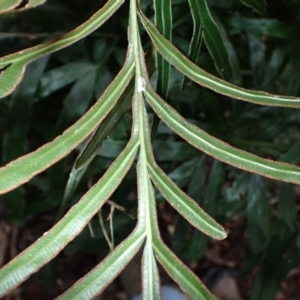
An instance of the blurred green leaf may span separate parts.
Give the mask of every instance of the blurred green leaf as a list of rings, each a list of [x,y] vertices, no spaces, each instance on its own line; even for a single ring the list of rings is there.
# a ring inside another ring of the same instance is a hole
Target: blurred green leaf
[[[66,207],[68,202],[75,192],[79,183],[87,168],[89,164],[92,160],[97,154],[103,142],[113,130],[122,117],[125,111],[130,107],[132,94],[132,86],[130,83],[121,96],[121,98],[114,107],[109,113],[108,115],[98,128],[89,139],[77,158],[73,167],[70,173],[68,181],[65,190],[62,202],[57,215],[57,218],[60,218]],[[125,145],[123,142],[122,145],[117,150],[117,154],[115,151],[111,151],[111,148],[107,150],[107,153],[114,154],[110,157],[114,158],[118,156],[121,152]],[[106,150],[104,148],[104,153]],[[112,145],[115,146],[115,143]]]
[[[216,13],[213,13],[213,18],[217,25],[221,35],[224,42],[224,45],[226,49],[228,56],[229,61],[232,69],[232,76],[231,81],[232,83],[237,85],[241,85],[242,80],[240,72],[240,68],[238,56],[234,46],[231,41],[223,24],[219,18],[218,17]]]
[[[196,64],[198,64],[198,62],[200,51],[202,44],[202,37],[203,33],[202,29],[201,18],[200,10],[198,10],[197,6],[195,1],[189,1],[189,2],[191,9],[191,13],[193,20],[193,33],[191,41],[189,47],[189,59]],[[189,82],[188,83],[187,77],[184,77],[182,88],[184,89]]]
[[[299,56],[294,56],[292,57],[291,57],[290,61],[286,69],[286,71],[284,75],[289,77],[290,79],[287,84],[287,93],[289,93],[291,95],[299,95],[300,91],[300,76],[298,72],[296,71],[298,70],[300,65],[299,60]]]
[[[227,19],[228,25],[227,23],[229,34],[237,34],[246,33],[255,35],[260,36],[268,36],[287,40],[293,43],[297,35],[292,29],[280,21],[276,19],[272,19],[262,18],[259,19],[255,18],[251,18],[240,16],[233,16]]]
[[[155,24],[158,29],[167,39],[171,41],[172,37],[172,12],[171,1],[169,0],[159,1],[161,0],[154,0],[155,18]],[[169,82],[170,70],[170,64],[166,61],[164,59],[160,54],[157,54],[157,68],[158,72],[157,81],[157,93],[163,97],[163,98],[167,99]]]
[[[162,1],[160,0],[154,0],[153,2],[155,13],[155,24],[158,29],[168,40],[172,41],[172,11],[171,0],[166,0]],[[169,80],[171,67],[168,61],[167,61],[158,53],[156,53],[157,75],[157,81],[156,90],[159,95],[165,99],[168,99],[169,84]],[[151,128],[152,139],[154,139],[156,135],[159,123],[159,119],[155,114],[152,123],[152,130]]]
[[[39,90],[39,97],[41,98],[46,97],[52,93],[69,84],[79,79],[84,79],[84,77],[95,70],[95,65],[88,63],[70,63],[62,66],[58,68],[53,69],[47,72],[42,75]]]
[[[195,167],[189,183],[188,186],[187,190],[187,194],[191,197],[201,206],[203,194],[206,181],[206,176],[207,176],[205,168],[206,159],[206,155],[202,155],[195,163]]]
[[[255,254],[261,252],[266,246],[270,237],[270,209],[268,201],[269,199],[264,183],[261,177],[253,174],[250,178],[248,190],[247,201],[247,227],[246,232],[247,242]]]
[[[190,180],[195,168],[195,164],[197,160],[197,158],[195,158],[184,162],[169,173],[168,172],[168,177],[173,181],[177,184],[176,185],[182,188],[186,185],[187,185]]]
[[[77,170],[73,167],[69,175],[69,176],[68,180],[64,189],[64,192],[57,215],[56,216],[56,220],[59,220],[62,216],[65,211],[69,201],[74,194],[87,168],[83,168],[79,170]]]
[[[76,81],[66,98],[64,100],[64,105],[57,122],[56,127],[56,132],[59,133],[63,130],[69,125],[71,124],[84,114],[92,101],[93,97],[93,88],[95,84],[96,74],[92,71]]]
[[[88,165],[98,152],[104,140],[107,139],[127,110],[130,108],[133,92],[132,81],[131,81],[121,96],[118,102],[110,112],[103,122],[93,134],[90,139],[84,147],[82,151],[76,161],[74,168],[78,170]],[[117,153],[109,149],[108,151],[102,150],[113,156],[109,157],[115,157],[120,153],[114,154]],[[116,146],[114,144],[110,146]]]
[[[208,6],[206,0],[189,0],[190,5],[192,10],[197,10],[199,15],[200,15],[203,34],[203,37],[207,47],[214,61],[216,68],[221,76],[225,79],[231,81],[233,80],[233,72],[223,38],[218,27],[211,14]]]
[[[286,236],[284,240],[279,241],[279,237],[275,236],[271,241],[267,250],[268,255],[264,257],[264,259],[261,263],[259,272],[256,279],[251,299],[256,300],[260,299],[273,300],[276,296],[276,294],[280,287],[280,283],[284,280],[288,273],[293,267],[297,266],[300,258],[300,240],[299,235],[296,237]]]
[[[243,3],[248,6],[253,8],[255,10],[260,14],[263,14],[265,12],[267,5],[266,1],[264,0],[239,0]]]
[[[211,171],[209,175],[207,184],[205,187],[202,199],[199,199],[199,203],[205,212],[214,218],[218,217],[217,216],[218,208],[218,204],[222,187],[224,180],[224,166],[220,161],[215,160],[212,167]],[[204,236],[200,231],[194,231],[194,232],[187,246],[187,250],[185,253],[185,259],[191,263],[199,260],[203,255],[209,240],[207,236]]]
[[[278,78],[280,78],[281,72],[282,72],[286,62],[286,54],[284,50],[280,47],[277,47],[273,52],[270,58],[265,71],[264,78],[262,85],[263,89],[268,91],[272,91],[276,89],[276,84],[278,84]]]
[[[279,225],[278,232],[282,239],[283,240],[289,234],[294,232],[296,227],[297,209],[296,204],[295,189],[294,185],[289,184],[285,183],[280,183],[280,188],[278,208],[278,221]]]
[[[27,138],[29,117],[35,97],[36,91],[41,75],[45,68],[49,57],[45,57],[30,64],[27,69],[25,74],[26,76],[23,82],[18,86],[16,90],[10,98],[9,107],[6,118],[5,132],[3,136],[2,159],[2,165],[6,164],[11,161],[26,153],[28,140]],[[16,222],[22,223],[25,219],[24,212],[24,193],[23,188],[20,188],[15,191],[4,196],[3,199],[9,212],[10,218]]]
[[[261,88],[262,86],[263,79],[265,70],[265,61],[266,47],[262,39],[257,36],[250,34],[248,34],[249,45],[250,55],[251,68],[253,71],[253,75],[252,77],[254,82],[254,86],[257,88]]]
[[[27,135],[29,116],[35,98],[34,98],[41,74],[46,66],[49,57],[46,57],[30,64],[26,73],[26,77],[21,85],[20,84],[10,99],[8,113],[6,119],[6,124],[5,133],[3,139],[3,150],[2,163],[5,164],[25,153],[27,146]]]
[[[300,147],[300,141],[298,141],[293,144],[293,145],[288,151],[281,156],[280,160],[284,162],[290,163],[298,161],[300,157],[299,149]]]

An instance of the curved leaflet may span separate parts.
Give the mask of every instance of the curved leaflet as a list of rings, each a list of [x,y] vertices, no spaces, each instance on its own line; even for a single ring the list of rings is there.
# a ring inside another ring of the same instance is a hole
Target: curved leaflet
[[[175,67],[192,80],[200,85],[208,88],[218,93],[234,98],[262,105],[273,106],[291,107],[300,108],[300,98],[294,97],[274,95],[259,91],[255,91],[244,89],[229,83],[210,74],[197,66],[186,57],[166,39],[162,36],[152,23],[140,12],[139,13],[140,18],[154,44],[156,48],[163,56],[167,60]]]
[[[131,54],[130,54],[124,66],[115,79],[96,103],[83,117],[61,135],[57,137],[54,141],[43,146],[37,150],[10,163],[7,166],[0,168],[0,194],[5,193],[28,181],[37,174],[52,165],[70,152],[89,135],[91,134],[113,107],[121,95],[133,76],[134,67]]]
[[[7,265],[0,270],[0,296],[4,295],[21,283],[29,276],[36,271],[55,256],[78,234],[79,234],[91,218],[100,208],[117,187],[126,174],[136,155],[138,148],[138,139],[133,137],[121,154],[110,167],[104,175],[82,198],[78,204],[74,205],[64,217],[50,231],[46,233],[31,246],[19,255]]]
[[[148,102],[160,118],[173,130],[189,143],[200,150],[217,159],[238,168],[265,176],[271,178],[292,183],[299,184],[300,182],[300,167],[295,166],[262,158],[239,149],[235,148],[224,142],[206,133],[206,132],[187,122],[172,108],[159,97],[152,89],[148,83],[145,93]]]
[[[47,54],[57,51],[74,43],[83,38],[98,28],[120,7],[124,0],[110,0],[87,21],[72,31],[58,38],[31,48],[12,54],[0,58],[0,69],[16,63],[20,64],[24,69],[29,62]],[[6,70],[2,71],[0,75],[0,98],[10,94],[22,78],[24,72],[19,71],[17,76],[17,72],[14,72],[14,76],[7,75],[2,79],[5,74],[11,66]]]

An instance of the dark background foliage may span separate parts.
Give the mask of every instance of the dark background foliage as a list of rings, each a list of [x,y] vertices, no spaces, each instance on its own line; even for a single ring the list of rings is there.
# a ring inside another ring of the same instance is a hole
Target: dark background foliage
[[[201,205],[206,212],[223,224],[229,233],[229,239],[219,242],[214,242],[195,230],[157,195],[161,230],[166,241],[184,262],[192,266],[200,276],[212,264],[223,264],[231,266],[235,270],[244,299],[273,299],[282,282],[292,270],[296,272],[299,268],[300,244],[298,229],[300,190],[296,186],[267,179],[229,167],[203,154],[184,142],[162,123],[154,144],[155,155],[160,165],[174,181]],[[119,70],[124,61],[127,44],[128,3],[125,3],[117,13],[97,31],[74,45],[30,64],[23,81],[12,95],[0,100],[0,152],[2,165],[50,141],[78,119],[96,100]],[[260,16],[236,0],[210,0],[209,3],[215,19],[228,43],[230,56],[238,71],[235,80],[240,86],[281,94],[300,96],[300,2],[296,0],[268,0],[268,9],[264,15]],[[182,75],[172,68],[168,101],[187,119],[213,135],[235,146],[266,158],[299,164],[300,134],[300,110],[286,108],[264,107],[224,97],[190,82],[182,89]],[[55,223],[69,173],[78,153],[79,148],[67,157],[30,181],[27,185],[1,197],[0,213],[2,228],[6,233],[5,241],[10,241],[10,248],[3,254],[7,261],[30,244]],[[0,56],[32,46],[73,29],[103,5],[105,1],[65,1],[49,0],[46,4],[32,10],[0,19]],[[89,230],[85,230],[55,259],[33,276],[22,288],[21,298],[38,298],[45,287],[50,298],[67,288],[71,283],[82,276],[107,254],[109,250],[96,216],[91,223],[94,233],[93,239]],[[131,119],[130,113],[125,115],[113,133],[104,143],[99,153],[87,170],[68,206],[73,205],[102,174],[122,149],[130,135]],[[187,1],[173,0],[173,43],[187,55],[193,25]],[[136,215],[136,176],[133,168],[111,198],[134,216]],[[127,236],[136,223],[127,213],[115,211],[113,217],[114,236],[117,243]],[[198,64],[206,70],[218,76],[213,61],[203,43]],[[149,17],[153,14],[150,0],[142,0],[142,6]],[[293,294],[291,285],[285,292],[286,297],[300,297],[299,290]],[[111,209],[107,204],[101,212],[106,219]],[[210,259],[208,254],[217,250],[219,260]],[[148,44],[148,37],[143,35],[144,45]]]

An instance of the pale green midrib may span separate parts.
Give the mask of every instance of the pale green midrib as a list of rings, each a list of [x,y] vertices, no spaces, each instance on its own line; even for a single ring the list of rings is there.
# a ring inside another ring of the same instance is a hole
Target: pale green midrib
[[[214,237],[220,238],[224,238],[224,232],[218,228],[214,227],[215,226],[211,224],[202,218],[202,222],[204,223],[206,227],[212,229],[210,230],[216,233],[217,233]],[[150,162],[148,165],[151,171],[155,176],[161,183],[162,184],[163,182],[153,169],[153,167]],[[180,201],[179,199],[179,202],[183,204],[183,205],[187,210],[192,211],[193,215],[194,214],[196,213],[187,205],[185,201]],[[181,199],[167,186],[169,185],[165,185],[167,190],[170,191],[174,198]],[[198,227],[198,226],[195,222],[191,221],[188,219],[191,224],[192,222],[194,226]],[[205,230],[206,232],[204,233],[208,234],[207,231],[209,230]],[[200,227],[202,230],[200,231],[204,231],[204,229]],[[205,213],[202,209],[202,213],[205,214]],[[211,233],[208,235],[212,235]],[[219,226],[221,225],[216,224]]]
[[[144,105],[142,91],[136,91],[137,103],[138,110],[139,132],[140,154],[139,159],[141,166],[141,171],[143,178],[141,178],[143,184],[145,188],[146,199],[146,206],[149,207],[150,203],[149,199],[149,195],[148,176],[145,174],[148,174],[147,167],[147,157],[145,147],[144,126],[143,113]],[[131,8],[130,13],[131,11],[132,29],[132,33],[134,48],[135,65],[136,71],[136,75],[137,79],[142,78],[141,63],[139,59],[139,55],[141,50],[139,47],[139,38],[137,20],[137,11],[136,4],[135,0],[131,0],[130,4]],[[146,212],[146,227],[147,237],[151,239],[152,244],[151,224],[149,227],[149,222],[151,223],[150,214],[149,215],[149,208]],[[135,88],[137,89],[137,85]]]
[[[164,55],[161,53],[168,62],[173,65],[181,71],[188,77],[192,80],[198,80],[201,82],[200,84],[217,92],[231,97],[246,101],[250,101],[259,104],[267,105],[272,106],[278,106],[283,105],[293,107],[300,107],[300,99],[296,97],[273,95],[260,91],[249,91],[226,82],[212,75],[201,69],[190,61],[175,48],[174,47],[174,51],[170,49],[168,44],[165,44],[155,37],[155,33],[153,34],[152,24],[148,25],[146,19],[146,26],[152,34],[150,34],[151,38],[156,42],[158,50],[162,47],[168,55]],[[272,103],[267,102],[272,100]],[[181,58],[178,56],[181,55]]]
[[[97,12],[88,20],[84,23],[70,32],[66,34],[61,37],[43,44],[12,54],[8,55],[5,57],[0,58],[0,66],[3,66],[19,61],[29,62],[33,59],[32,56],[35,58],[40,55],[45,55],[49,53],[53,50],[60,50],[62,47],[67,46],[71,43],[77,41],[97,29],[125,0],[110,0]],[[89,21],[91,22],[89,25]]]
[[[159,257],[164,257],[164,261],[166,265],[169,265],[169,268],[174,270],[174,265],[173,267],[172,263],[169,263],[167,258],[166,257],[163,253],[164,252],[157,250],[160,248],[155,244],[158,243],[160,243],[160,246],[165,247],[162,243],[161,241],[157,241],[154,244],[154,249],[155,247],[156,251],[160,253]],[[199,294],[199,291],[203,297],[203,293],[200,291],[193,285],[191,280],[186,280],[186,277],[184,276],[180,278],[182,279],[183,278],[186,283],[186,285],[190,287],[193,291],[194,294]],[[165,249],[165,251],[169,252],[170,251],[169,249]]]
[[[299,171],[288,170],[284,170],[274,167],[262,164],[255,161],[248,161],[250,160],[244,158],[225,150],[221,149],[214,145],[208,142],[202,137],[200,137],[193,132],[189,130],[179,122],[174,119],[171,121],[164,117],[160,114],[163,120],[178,133],[179,129],[173,128],[177,126],[181,128],[186,134],[190,135],[197,140],[201,140],[199,141],[203,144],[206,144],[208,148],[212,148],[217,152],[221,152],[221,154],[225,154],[225,155],[230,157],[234,160],[238,160],[245,164],[245,161],[248,165],[250,163],[263,170],[266,169],[270,171],[276,172],[283,173],[287,175],[286,173],[291,173],[288,175],[292,175],[293,174],[298,176],[300,175]],[[153,102],[166,112],[166,110],[156,101],[152,99]],[[243,150],[236,149],[232,149],[231,150],[237,151],[241,151]],[[213,156],[213,154],[207,150],[206,151],[206,152]],[[244,168],[244,166],[239,164],[239,168]],[[247,153],[247,155],[255,156],[254,155],[254,154]],[[225,146],[234,148],[233,147],[229,145]],[[234,163],[235,166],[238,166],[237,163]],[[176,123],[176,125],[172,125],[172,123]],[[200,132],[199,134],[203,134],[205,133]],[[186,135],[182,134],[183,138]],[[190,124],[186,123],[188,127]],[[214,138],[210,136],[209,136],[208,138]],[[262,159],[264,158],[257,157],[257,158]],[[252,169],[246,168],[250,171]],[[219,157],[215,156],[220,159],[218,154],[218,156]],[[269,175],[270,176],[274,177],[275,176]],[[151,97],[153,96],[150,93]],[[205,134],[208,135],[206,132]],[[273,162],[276,163],[278,162]]]
[[[149,194],[150,190],[148,185],[149,183],[149,176],[147,168],[147,158],[145,146],[144,125],[144,115],[143,117],[144,102],[142,92],[137,90],[137,81],[135,88],[136,89],[134,102],[135,100],[137,104],[138,114],[138,130],[140,149],[139,161],[141,170],[139,171],[142,177],[140,183],[144,189],[143,193],[146,199],[139,199],[139,201],[145,201],[145,210],[146,208],[145,217],[145,229],[147,240],[149,247],[149,251],[147,246],[146,250],[148,253],[148,260],[150,260],[149,252],[152,247],[149,246],[153,244],[152,239],[151,221],[150,210],[150,201]],[[139,46],[139,35],[137,21],[137,13],[136,0],[131,0],[130,3],[131,25],[134,53],[135,63],[136,76],[136,80],[143,78],[142,76],[141,65],[140,58],[139,60],[141,50]],[[148,288],[148,293],[151,294],[150,299],[154,299],[153,296],[153,288],[147,287],[150,288],[150,292]],[[151,266],[147,266],[148,270],[147,271],[150,277],[153,275],[149,267]],[[150,281],[153,283],[153,280]]]
[[[45,252],[46,248],[50,249],[53,244],[53,240],[63,240],[65,236],[70,236],[68,237],[76,236],[76,233],[70,235],[67,231],[71,228],[70,224],[73,224],[74,220],[80,220],[84,214],[84,211],[87,211],[91,209],[90,206],[92,206],[92,201],[87,201],[86,198],[82,200],[81,206],[83,202],[88,202],[82,209],[75,213],[74,218],[67,215],[53,228],[55,229],[50,229],[44,237],[43,236],[37,240],[37,245],[42,244],[37,251],[32,250],[33,253],[26,253],[26,256],[21,258],[23,261],[22,265],[24,269],[28,270],[28,265],[37,259],[36,256],[40,253]],[[3,268],[1,273],[4,272],[4,276],[5,277],[1,276],[2,285],[5,278],[6,278],[5,282],[9,281],[6,277],[10,277],[13,270],[10,270],[11,265],[7,265],[7,266]],[[136,143],[125,158],[126,160],[122,163],[128,164],[128,161],[127,161],[137,149],[138,145],[137,141],[132,140],[132,143]],[[107,179],[105,186],[109,186],[111,183],[111,181],[115,182],[115,177],[120,173],[116,172],[114,175]],[[62,249],[62,246],[57,245],[52,252],[51,256],[47,255],[48,258],[52,259],[55,254],[59,252],[59,249]],[[91,193],[94,199],[101,191],[97,191],[98,187],[96,185],[94,190],[87,193]],[[16,284],[8,284],[6,289],[4,285],[4,293]],[[82,228],[86,225],[81,225],[77,226],[76,232],[80,232],[80,228]],[[78,205],[80,204],[76,204],[70,209],[78,210]],[[26,276],[21,278],[26,278],[32,273],[28,271]],[[65,241],[64,246],[71,241],[70,239]],[[31,270],[36,270],[36,267],[32,267]],[[90,199],[91,195],[88,194],[87,197]],[[35,265],[41,265],[38,261]],[[31,245],[31,249],[33,248],[35,244]],[[104,198],[101,205],[105,202]],[[72,211],[69,211],[71,215],[72,217]],[[64,228],[59,229],[61,225]],[[44,245],[41,243],[45,240]],[[72,228],[73,232],[76,229]],[[102,184],[99,182],[97,185]],[[89,215],[89,213],[85,213],[85,214]],[[88,222],[85,220],[85,224]],[[86,219],[90,217],[85,217]],[[0,294],[2,293],[0,289]],[[66,224],[64,225],[64,221]],[[8,268],[8,270],[5,269]],[[17,272],[20,273],[20,271]]]
[[[78,143],[76,141],[76,145],[70,149],[64,149],[61,151],[57,150],[57,146],[60,149],[62,141],[65,145],[66,141],[66,138],[73,139],[73,135],[83,126],[90,122],[91,122],[91,116],[88,114],[92,114],[92,121],[97,113],[98,112],[94,109],[92,112],[88,111],[79,121],[74,124],[75,128],[71,129],[71,131],[66,130],[63,134],[57,137],[53,142],[57,143],[57,139],[59,139],[60,143],[59,145],[55,145],[55,148],[51,147],[51,142],[43,146],[35,151],[28,154],[25,156],[27,157],[30,155],[35,156],[37,151],[41,151],[41,155],[44,157],[41,160],[45,159],[45,156],[52,155],[58,151],[63,153],[62,155],[64,156],[71,152],[76,146],[79,143],[84,140],[89,133],[86,134],[80,138]],[[22,179],[18,180],[17,184],[13,185],[6,179],[11,177],[11,170],[16,169],[20,169],[20,164],[22,168],[23,160],[19,160],[17,161],[13,161],[5,166],[0,168],[1,177],[0,184],[0,195],[3,191],[5,192],[14,188],[20,184],[24,183],[28,178],[27,174],[26,176],[22,175]],[[130,74],[135,66],[129,60],[127,65],[125,65],[123,70],[124,74],[122,78],[118,78],[121,82],[125,82],[129,80]],[[106,105],[105,101],[101,101],[98,103],[99,107],[98,110],[102,109],[102,107]],[[34,167],[39,170],[32,173],[29,177],[30,178],[39,173],[41,167]],[[110,96],[112,98],[117,90],[116,88]],[[59,160],[63,157],[61,156],[54,160],[54,162]],[[119,84],[118,87],[123,85],[124,84]],[[38,165],[44,165],[43,162]],[[100,96],[99,100],[102,98]],[[88,130],[89,132],[92,130]],[[28,168],[26,165],[26,169]],[[24,171],[25,173],[28,171]],[[41,169],[44,170],[45,168]],[[23,159],[29,159],[25,158]]]
[[[181,60],[176,57],[177,63],[182,72],[192,80],[198,77],[198,80],[202,82],[205,86],[210,88],[216,91],[216,92],[220,92],[220,88],[221,89],[225,90],[221,93],[236,98],[240,97],[239,99],[247,101],[247,100],[251,100],[256,103],[259,101],[264,101],[263,104],[268,105],[265,101],[270,100],[280,103],[277,105],[281,105],[280,101],[284,101],[289,102],[293,104],[292,102],[296,101],[299,103],[294,103],[294,105],[299,105],[300,107],[299,99],[295,97],[289,97],[273,95],[265,93],[260,91],[253,91],[253,93],[238,87],[230,84],[226,82],[221,82],[221,79],[212,76],[211,74],[207,73],[203,70],[198,70],[194,70],[196,66],[192,66],[188,67]],[[199,74],[199,71],[205,74],[203,75]],[[187,64],[191,64],[191,62],[186,62]],[[169,63],[172,63],[171,59]],[[274,103],[270,105],[275,105]]]
[[[146,228],[147,243],[149,243],[148,250],[147,248],[148,254],[148,260],[151,261],[151,265],[147,266],[148,270],[148,273],[151,278],[151,284],[154,283],[152,279],[153,274],[151,270],[152,263],[152,259],[150,254],[151,250],[151,247],[153,243],[153,239],[152,235],[153,235],[151,223],[150,205],[151,205],[150,201],[150,197],[149,176],[147,166],[147,157],[145,143],[144,131],[143,108],[144,110],[143,103],[143,98],[140,91],[138,94],[139,98],[138,100],[139,104],[139,131],[140,153],[140,161],[142,170],[141,170],[143,178],[141,179],[143,183],[142,184],[144,187],[144,194],[146,199],[139,201],[145,201],[146,212],[145,214],[146,218]],[[149,294],[151,294],[150,299],[154,299],[153,292],[153,288],[150,288]]]
[[[148,271],[147,271],[149,278],[150,285],[149,283],[148,286],[148,295],[150,295],[149,299],[155,299],[154,296],[154,291],[153,286],[155,282],[155,280],[153,280],[154,265],[153,262],[153,256],[151,252],[152,246],[152,241],[150,242],[147,236],[147,244],[148,242],[147,250],[146,250],[148,253],[148,261],[149,263],[147,267]]]
[[[123,252],[123,255],[128,252],[132,250],[131,249],[136,247],[136,245],[140,243],[140,241],[144,239],[144,234],[139,232],[138,230],[129,238],[133,239],[135,238],[137,239],[125,250],[127,251]],[[77,292],[76,295],[77,298],[86,293],[86,291],[90,289],[90,288],[95,284],[93,283],[98,281],[98,278],[95,278],[94,280],[83,288],[79,289],[81,290]],[[110,270],[110,266],[109,266],[101,273],[101,277],[104,277],[108,275],[106,275]],[[62,298],[60,297],[57,299],[63,299],[68,295],[62,295]],[[76,291],[70,291],[70,293],[74,293]],[[141,235],[136,238],[135,234],[137,235]],[[90,272],[96,271],[98,270],[93,270]],[[87,299],[83,297],[82,299]],[[68,293],[67,291],[66,293]]]

